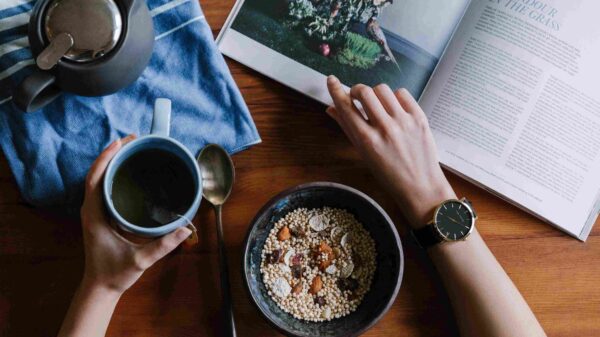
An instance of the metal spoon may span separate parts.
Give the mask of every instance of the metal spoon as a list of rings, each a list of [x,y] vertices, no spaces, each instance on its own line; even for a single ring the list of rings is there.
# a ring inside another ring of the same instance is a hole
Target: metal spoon
[[[198,157],[198,163],[202,172],[203,182],[203,195],[205,199],[213,205],[216,215],[218,239],[220,269],[221,273],[221,291],[223,306],[224,327],[226,336],[236,337],[236,332],[233,313],[228,269],[226,251],[224,243],[222,223],[222,206],[230,195],[235,177],[234,168],[232,160],[228,153],[221,147],[214,144],[209,144],[203,149]]]

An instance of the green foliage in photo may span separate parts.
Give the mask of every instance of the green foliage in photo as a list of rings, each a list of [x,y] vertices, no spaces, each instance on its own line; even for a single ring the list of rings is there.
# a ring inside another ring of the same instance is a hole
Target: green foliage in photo
[[[362,69],[368,69],[373,67],[378,61],[382,50],[379,44],[359,34],[348,32],[346,38],[343,48],[335,55],[335,59],[340,63]]]

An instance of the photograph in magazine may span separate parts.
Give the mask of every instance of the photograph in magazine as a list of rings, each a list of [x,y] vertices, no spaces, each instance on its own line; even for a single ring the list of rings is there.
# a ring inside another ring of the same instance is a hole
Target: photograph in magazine
[[[469,1],[465,0],[245,0],[231,25],[232,29],[266,47],[322,74],[334,74],[347,86],[359,83],[370,85],[385,83],[394,88],[405,87],[417,97],[421,94],[447,44]]]

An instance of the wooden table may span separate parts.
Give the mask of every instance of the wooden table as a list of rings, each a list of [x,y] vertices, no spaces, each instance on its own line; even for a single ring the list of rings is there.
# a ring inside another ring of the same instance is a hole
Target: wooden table
[[[408,243],[405,222],[398,209],[376,183],[340,130],[325,114],[323,106],[228,59],[232,72],[249,106],[262,137],[263,143],[235,156],[237,180],[230,202],[225,207],[224,222],[230,260],[233,294],[239,336],[275,336],[279,335],[261,317],[250,302],[241,280],[241,248],[248,224],[261,206],[277,192],[297,184],[313,181],[335,181],[355,187],[369,194],[387,210],[398,226],[404,245],[406,264],[402,288],[391,310],[366,336],[457,336],[452,310],[438,276],[424,253]],[[449,178],[459,196],[468,196],[477,208],[480,218],[478,228],[496,256],[518,287],[550,336],[592,336],[600,333],[600,226],[596,226],[587,242],[581,243],[449,173]],[[22,201],[5,159],[1,157],[0,166],[0,336],[49,336],[57,332],[82,272],[83,252],[79,223],[28,206]],[[219,336],[219,292],[216,235],[212,211],[204,204],[195,220],[200,229],[201,245],[191,250],[180,249],[155,265],[121,299],[108,330],[108,336]],[[205,0],[203,8],[214,33],[219,31],[234,1]]]

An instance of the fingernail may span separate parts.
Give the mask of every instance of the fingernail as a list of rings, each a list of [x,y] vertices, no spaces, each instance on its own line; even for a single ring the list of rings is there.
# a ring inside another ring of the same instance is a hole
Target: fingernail
[[[329,75],[327,79],[327,82],[330,84],[334,84],[339,82],[338,78],[337,77],[333,75]]]
[[[118,139],[114,141],[107,147],[107,150],[112,150],[120,143],[120,139]]]
[[[127,141],[134,139],[136,136],[135,134],[131,134],[127,136],[122,140]]]
[[[177,238],[181,240],[185,239],[191,235],[192,233],[192,231],[186,227],[181,227],[180,229],[179,227],[177,234]]]

